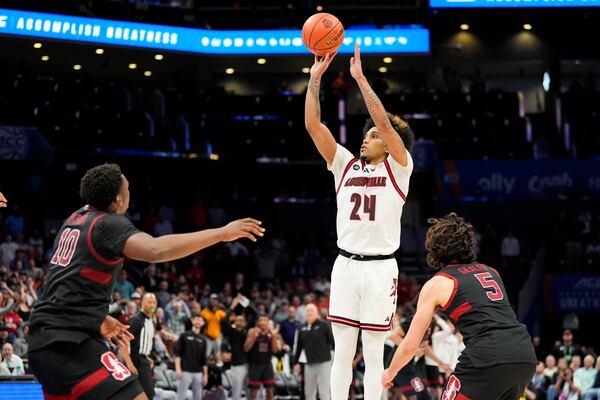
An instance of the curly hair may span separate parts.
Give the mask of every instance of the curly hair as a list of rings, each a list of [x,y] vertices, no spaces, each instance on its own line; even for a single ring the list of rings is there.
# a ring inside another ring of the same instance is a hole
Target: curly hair
[[[387,112],[387,116],[395,131],[398,133],[402,140],[406,149],[410,152],[412,151],[414,145],[415,139],[414,133],[407,123],[398,116]],[[368,131],[375,127],[375,124],[372,118],[368,118],[365,123],[363,130],[363,136],[367,134]]]
[[[432,218],[428,219],[428,223],[431,225],[427,231],[425,245],[427,252],[427,262],[429,266],[436,269],[440,269],[450,264],[466,264],[474,262],[476,258],[475,250],[477,243],[475,237],[475,231],[473,226],[463,218],[454,213],[451,213],[440,219]]]
[[[123,181],[121,169],[117,164],[110,164],[106,163],[90,169],[85,174],[81,180],[80,185],[80,197],[89,205],[103,211],[107,211],[111,204],[120,192]]]

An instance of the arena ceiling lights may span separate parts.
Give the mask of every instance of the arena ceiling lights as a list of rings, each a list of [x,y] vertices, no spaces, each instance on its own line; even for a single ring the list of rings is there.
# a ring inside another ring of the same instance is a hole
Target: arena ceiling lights
[[[0,9],[0,35],[6,35],[111,45],[206,54],[225,55],[309,54],[302,42],[300,29],[296,30],[235,30],[221,31],[119,21],[15,10]],[[343,46],[339,49],[339,53],[352,54],[355,41],[360,41],[362,53],[373,53],[396,54],[400,53],[419,54],[430,53],[429,30],[420,26],[410,26],[388,29],[346,29]]]

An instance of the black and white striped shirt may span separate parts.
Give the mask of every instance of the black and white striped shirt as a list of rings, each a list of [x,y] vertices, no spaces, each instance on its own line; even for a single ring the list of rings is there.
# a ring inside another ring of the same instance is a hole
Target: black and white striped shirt
[[[152,352],[154,345],[155,328],[153,319],[148,317],[140,311],[130,319],[129,323],[130,327],[129,331],[133,334],[135,338],[131,343],[131,357],[135,366],[139,365],[139,361],[142,357],[149,356]]]

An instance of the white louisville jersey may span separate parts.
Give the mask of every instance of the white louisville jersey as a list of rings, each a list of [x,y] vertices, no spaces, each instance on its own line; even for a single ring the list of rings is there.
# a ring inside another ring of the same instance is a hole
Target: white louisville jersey
[[[402,210],[408,192],[410,176],[413,169],[413,162],[409,152],[407,166],[403,167],[390,156],[383,162],[377,165],[369,165],[354,156],[345,148],[338,144],[334,160],[327,168],[334,174],[337,200],[337,223],[338,247],[351,253],[362,255],[386,255],[394,253],[400,247],[401,221]]]

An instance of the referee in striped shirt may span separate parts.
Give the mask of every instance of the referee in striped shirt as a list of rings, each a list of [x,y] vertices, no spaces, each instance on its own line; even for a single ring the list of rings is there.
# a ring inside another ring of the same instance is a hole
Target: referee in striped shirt
[[[138,380],[140,383],[149,399],[154,399],[153,363],[150,358],[154,345],[154,336],[155,332],[154,317],[156,311],[157,303],[156,296],[152,293],[145,293],[141,302],[141,308],[129,321],[130,326],[129,331],[135,336],[131,344],[131,359],[138,372]]]

